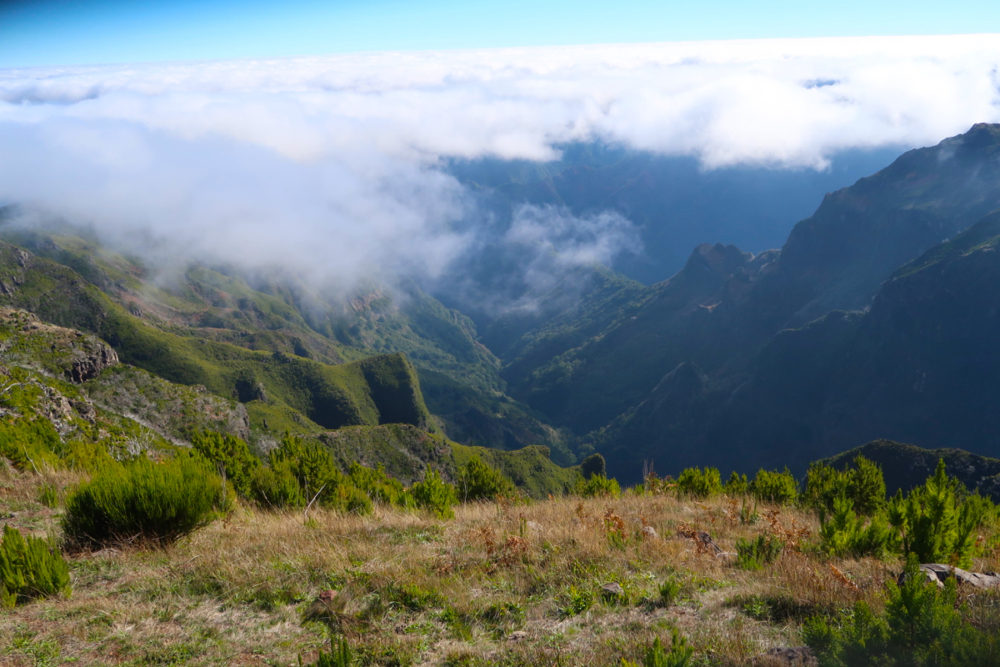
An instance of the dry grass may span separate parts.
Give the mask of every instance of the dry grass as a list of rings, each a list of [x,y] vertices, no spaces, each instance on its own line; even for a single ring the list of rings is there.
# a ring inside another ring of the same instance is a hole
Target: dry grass
[[[798,645],[801,622],[809,614],[845,608],[861,598],[880,607],[883,583],[900,565],[871,560],[827,560],[808,550],[815,519],[799,510],[762,507],[759,522],[743,525],[738,507],[723,499],[702,502],[626,495],[619,499],[562,498],[528,505],[476,504],[459,507],[453,520],[438,520],[423,514],[381,508],[367,518],[320,511],[280,514],[241,510],[162,551],[109,550],[73,558],[71,597],[33,602],[0,615],[1,664],[275,664],[291,665],[310,660],[328,641],[328,626],[345,635],[362,662],[386,664],[620,664],[621,658],[638,660],[645,646],[677,626],[704,664],[748,664],[769,647]],[[42,485],[73,482],[0,469],[0,498],[7,508],[3,520],[41,533],[57,531],[58,513],[37,502]],[[718,556],[677,533],[681,530],[708,531],[724,552],[733,552],[736,540],[770,532],[799,545],[787,547],[774,563],[755,573],[738,569],[729,555]],[[662,604],[659,587],[667,579],[679,583],[680,595],[671,605]],[[615,599],[600,592],[604,583],[618,583],[625,593]]]

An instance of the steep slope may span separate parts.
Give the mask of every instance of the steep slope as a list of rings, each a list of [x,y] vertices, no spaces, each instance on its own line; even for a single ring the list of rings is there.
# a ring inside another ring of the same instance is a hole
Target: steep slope
[[[120,363],[114,350],[92,335],[42,322],[28,311],[0,308],[0,448],[0,463],[7,458],[18,468],[38,470],[67,467],[89,470],[98,469],[113,457],[120,460],[147,451],[154,455],[188,445],[195,433],[217,431],[248,440],[261,433],[251,431],[249,414],[244,404],[216,396],[200,386],[191,387],[172,383],[131,365]],[[507,473],[525,492],[537,497],[567,491],[579,476],[578,468],[561,468],[552,462],[545,447],[529,447],[516,451],[501,451],[461,445],[403,420],[405,413],[389,424],[353,426],[298,434],[300,438],[314,439],[330,449],[345,471],[354,463],[382,468],[408,485],[422,478],[428,464],[439,470],[446,479],[455,479],[460,466],[472,456],[478,456]],[[378,392],[409,392],[411,385],[404,367],[362,362],[362,373],[371,378],[371,386]],[[391,403],[404,406],[407,401],[391,395]],[[258,438],[258,444],[267,444],[267,438]]]
[[[44,230],[13,225],[0,226],[0,234],[19,248],[71,269],[78,284],[63,286],[75,294],[88,285],[95,289],[68,304],[58,299],[49,300],[45,284],[20,289],[18,300],[8,301],[39,312],[52,321],[98,331],[91,315],[107,309],[109,300],[136,320],[158,331],[181,336],[187,345],[197,338],[202,349],[219,349],[216,343],[330,364],[339,364],[381,354],[404,353],[420,372],[424,398],[451,436],[473,444],[513,449],[539,442],[553,447],[563,462],[573,461],[562,436],[504,393],[504,382],[499,376],[499,360],[478,340],[475,327],[469,318],[442,305],[411,282],[391,289],[373,287],[350,296],[326,293],[285,271],[247,273],[234,267],[190,266],[151,270],[137,260],[114,253],[79,228],[49,220]],[[234,380],[213,383],[200,376],[203,369],[186,369],[184,361],[168,354],[161,345],[143,361],[128,359],[180,382],[200,382],[230,395],[234,383],[239,400],[251,400],[261,380],[245,373]],[[6,280],[12,291],[19,286],[13,267]],[[320,418],[325,426],[335,425],[339,420]],[[77,306],[73,312],[57,312],[69,305]],[[296,408],[307,413],[301,401]],[[360,423],[355,416],[345,422]]]
[[[329,428],[352,424],[376,424],[388,421],[406,421],[422,427],[431,423],[412,366],[400,355],[385,355],[336,367],[279,352],[253,351],[227,343],[196,338],[158,329],[125,310],[72,270],[5,243],[0,247],[0,302],[34,312],[47,321],[88,330],[111,344],[122,361],[144,369],[167,380],[188,385],[201,384],[221,396],[290,407],[318,425]]]
[[[993,213],[952,240],[935,247],[901,269],[880,288],[868,312],[834,312],[801,328],[782,331],[757,355],[748,376],[737,386],[705,379],[657,389],[638,406],[594,438],[609,454],[609,467],[620,472],[647,459],[669,460],[672,467],[708,463],[746,468],[788,465],[801,472],[807,462],[858,443],[886,437],[927,447],[958,447],[986,455],[1000,455],[1000,353],[996,345],[1000,332],[1000,213]]]
[[[780,444],[768,441],[770,412],[758,429],[754,399],[746,397],[748,381],[764,372],[767,358],[784,345],[798,346],[807,357],[810,345],[780,332],[799,327],[834,310],[867,307],[881,284],[897,269],[944,239],[959,233],[1000,204],[1000,126],[978,125],[965,134],[948,139],[933,147],[910,151],[877,174],[829,196],[812,217],[796,225],[783,249],[754,256],[723,245],[697,247],[682,271],[621,308],[621,316],[594,335],[565,336],[573,345],[527,364],[519,357],[505,359],[504,373],[514,396],[530,404],[556,423],[581,433],[619,420],[593,440],[620,453],[637,446],[666,453],[665,443],[657,434],[668,428],[681,440],[676,446],[698,449],[734,435],[737,441],[723,446],[751,451],[783,448],[803,437],[815,440],[813,416],[782,420],[787,432]],[[668,376],[683,363],[705,376],[697,385],[707,398],[680,396]],[[735,403],[720,422],[680,428],[681,421],[694,419],[694,404],[709,405]],[[841,341],[851,326],[851,316],[837,316],[809,334]],[[812,394],[817,376],[804,368],[797,382],[794,374],[775,381],[797,387],[787,391],[796,406],[805,385]],[[565,324],[567,330],[584,331],[586,322]],[[638,470],[642,457],[629,456],[629,464]],[[730,415],[747,427],[729,425]],[[658,395],[657,388],[672,387],[667,395]],[[657,446],[637,444],[652,440]]]

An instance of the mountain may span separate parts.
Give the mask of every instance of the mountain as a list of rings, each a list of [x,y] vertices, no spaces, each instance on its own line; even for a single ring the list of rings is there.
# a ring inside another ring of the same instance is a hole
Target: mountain
[[[204,384],[222,395],[251,400],[255,392],[282,397],[289,391],[288,383],[280,379],[291,373],[315,378],[311,392],[331,406],[338,401],[320,396],[328,383],[319,377],[347,371],[322,370],[324,365],[360,362],[369,357],[403,353],[421,376],[421,398],[449,434],[469,444],[514,449],[531,444],[548,445],[564,464],[573,461],[562,436],[505,394],[497,359],[477,338],[475,326],[466,316],[448,308],[409,282],[391,289],[376,285],[345,298],[333,297],[287,273],[250,273],[228,266],[180,265],[157,269],[107,249],[83,229],[55,221],[42,228],[27,229],[10,223],[0,227],[0,234],[11,244],[0,248],[0,302],[27,309],[52,322],[91,331],[124,347],[124,359],[176,382]],[[323,409],[306,406],[310,398],[296,389],[295,408],[322,426],[372,421],[373,417],[322,415]],[[272,355],[257,372],[238,371],[232,359],[246,356],[246,350]],[[285,419],[270,409],[272,421]],[[279,371],[279,361],[289,367]]]
[[[389,363],[371,363],[359,369],[359,376],[368,379],[372,402],[384,423],[366,423],[332,429],[320,427],[287,404],[278,406],[288,419],[279,432],[266,423],[271,412],[255,404],[269,401],[258,398],[247,403],[220,396],[199,385],[190,386],[171,382],[120,360],[117,350],[89,333],[45,323],[28,311],[0,307],[0,438],[0,454],[20,468],[40,470],[70,466],[85,470],[100,468],[107,457],[123,458],[147,451],[154,457],[178,447],[189,447],[192,437],[207,430],[251,441],[261,453],[287,432],[323,444],[346,471],[354,462],[381,468],[407,485],[422,478],[427,465],[437,468],[446,479],[455,479],[460,466],[473,457],[480,457],[509,476],[527,493],[539,497],[568,490],[579,476],[578,468],[561,468],[550,461],[548,448],[537,446],[505,451],[461,445],[414,423],[428,416],[404,411],[418,408],[419,387],[405,371],[408,367],[404,357],[392,354]],[[387,413],[388,405],[403,411]]]
[[[995,331],[995,300],[988,287],[995,278],[991,211],[1000,207],[1000,127],[979,124],[966,133],[902,155],[887,168],[825,198],[814,215],[796,225],[782,249],[753,254],[720,244],[698,246],[680,272],[664,282],[628,293],[603,312],[616,312],[596,329],[590,316],[559,324],[559,336],[567,346],[530,357],[533,341],[554,338],[547,324],[527,333],[504,360],[503,374],[513,394],[559,425],[572,429],[609,458],[609,470],[631,480],[638,476],[644,461],[659,462],[663,472],[705,463],[748,469],[787,464],[801,470],[808,461],[859,442],[887,436],[930,446],[950,445],[1000,453],[1000,445],[993,436],[995,395],[989,386],[998,369],[989,342]]]
[[[168,386],[201,387],[246,417],[225,421],[263,451],[287,432],[320,441],[345,465],[356,458],[410,480],[429,462],[450,471],[466,445],[518,452],[475,451],[541,493],[567,482],[548,457],[565,466],[594,451],[606,456],[609,474],[634,482],[648,463],[664,474],[697,464],[753,472],[757,467],[804,469],[808,462],[864,442],[886,437],[928,447],[960,447],[983,454],[999,454],[1000,362],[994,343],[1000,333],[1000,303],[994,288],[1000,281],[1000,126],[977,125],[961,135],[903,154],[885,169],[824,197],[813,215],[795,224],[782,248],[751,253],[724,242],[698,244],[672,278],[647,285],[602,266],[538,259],[559,249],[546,249],[520,263],[511,248],[483,249],[479,307],[417,281],[365,286],[349,294],[326,292],[287,272],[192,264],[154,267],[103,246],[88,231],[61,221],[27,229],[8,221],[0,230],[0,305],[32,312],[44,322],[88,333],[111,347],[121,368],[102,371],[121,385],[121,403],[168,441],[185,437],[157,405],[185,406]],[[502,208],[524,201],[573,205],[581,216],[602,201],[613,207],[632,200],[654,226],[652,199],[635,194],[670,169],[645,155],[570,149],[557,165],[455,164],[450,167]],[[518,277],[531,267],[544,268],[547,278],[526,292]],[[468,287],[461,264],[446,279]],[[503,216],[482,222],[503,234]],[[734,172],[703,191],[738,181]],[[110,407],[119,399],[105,391],[99,400]],[[509,297],[517,307],[489,312]]]
[[[792,169],[763,166],[737,166],[707,169],[695,157],[661,155],[598,142],[579,142],[561,146],[558,159],[546,162],[485,158],[474,160],[451,160],[447,170],[476,194],[482,208],[492,214],[501,231],[515,208],[523,204],[560,206],[579,216],[610,210],[620,213],[636,226],[642,250],[623,252],[609,268],[646,284],[663,280],[681,269],[691,247],[707,242],[725,242],[756,252],[779,245],[787,236],[794,222],[808,215],[821,197],[881,168],[897,155],[901,148],[854,149],[831,156],[827,169]]]

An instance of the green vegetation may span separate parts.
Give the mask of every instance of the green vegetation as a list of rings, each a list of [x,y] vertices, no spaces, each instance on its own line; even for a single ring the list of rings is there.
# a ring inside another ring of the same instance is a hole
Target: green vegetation
[[[944,588],[940,590],[921,575],[913,559],[908,562],[902,586],[890,581],[886,586],[885,613],[877,613],[866,603],[858,602],[849,613],[834,622],[822,617],[814,617],[805,624],[803,633],[807,643],[816,653],[822,666],[845,666],[865,664],[890,665],[930,665],[955,666],[995,664],[1000,658],[1000,644],[995,633],[969,623],[965,617],[970,612],[966,605],[958,605],[957,592],[954,579],[949,579]]]
[[[750,486],[746,474],[739,474],[735,471],[732,471],[730,477],[724,485],[723,489],[726,494],[731,496],[744,495],[749,492]]]
[[[769,471],[760,469],[748,489],[759,500],[779,504],[789,504],[795,502],[798,497],[798,483],[787,467],[783,472]]]
[[[722,493],[723,488],[720,473],[717,468],[707,467],[703,469],[695,468],[688,468],[682,471],[678,477],[676,486],[678,494],[699,498],[708,498]]]
[[[832,555],[875,556],[880,557],[893,553],[916,557],[921,562],[940,562],[967,565],[984,547],[977,539],[982,529],[996,521],[997,509],[989,500],[968,492],[958,479],[946,475],[944,461],[940,460],[934,474],[922,485],[905,494],[900,490],[886,505],[880,469],[859,456],[857,469],[840,472],[821,464],[811,466],[807,486],[807,504],[816,509],[820,519],[820,544],[823,549]],[[867,518],[858,508],[869,513]]]
[[[850,501],[852,511],[864,516],[870,516],[885,506],[886,486],[881,467],[863,456],[859,455],[853,460],[853,467],[839,470],[823,462],[816,462],[810,465],[807,475],[806,487],[802,500],[803,504],[814,509],[822,514],[834,511],[834,501],[840,497],[845,497]]]
[[[888,513],[889,522],[900,534],[904,554],[912,554],[921,562],[950,562],[966,566],[981,547],[977,542],[978,530],[985,522],[996,520],[996,508],[991,502],[977,495],[968,495],[964,487],[958,480],[946,475],[944,461],[939,461],[935,474],[922,485],[904,497],[899,491],[889,504]]]
[[[741,567],[748,570],[758,570],[771,563],[779,556],[784,546],[783,542],[778,538],[772,535],[758,535],[754,540],[739,539],[736,543],[737,558],[736,562]]]
[[[669,648],[664,647],[659,637],[654,640],[653,644],[647,647],[641,662],[642,667],[685,667],[690,664],[694,649],[688,645],[687,641],[676,629],[672,629],[672,638]],[[639,667],[639,663],[622,660],[623,667]]]
[[[463,502],[482,500],[494,500],[501,497],[514,498],[517,494],[513,483],[496,469],[486,464],[478,457],[473,457],[460,468],[455,484],[458,496]]]
[[[424,479],[412,485],[410,491],[417,506],[432,512],[437,516],[443,518],[450,518],[454,516],[453,506],[458,502],[457,492],[454,486],[442,480],[438,472],[428,467]]]
[[[154,462],[143,456],[124,464],[109,466],[72,492],[67,499],[63,527],[68,544],[75,548],[95,548],[132,542],[162,544],[168,543],[206,524],[229,507],[223,482],[200,457],[182,454],[162,462]]]
[[[61,553],[53,543],[30,535],[25,538],[18,529],[6,525],[0,543],[0,607],[13,607],[34,598],[56,595],[70,592],[69,568]]]
[[[588,478],[580,478],[574,488],[574,494],[587,498],[594,497],[618,497],[621,492],[620,486],[617,480],[613,478],[608,478],[601,474],[596,474]]]

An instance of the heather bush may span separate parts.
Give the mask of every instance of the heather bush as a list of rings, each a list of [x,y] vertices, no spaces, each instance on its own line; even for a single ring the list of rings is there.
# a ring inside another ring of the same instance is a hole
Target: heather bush
[[[456,481],[456,485],[459,496],[463,501],[490,500],[500,497],[515,497],[517,493],[513,482],[496,469],[486,464],[478,456],[474,456],[460,468]]]
[[[253,454],[245,441],[232,435],[213,432],[202,432],[194,435],[191,440],[193,448],[209,460],[234,488],[241,497],[247,498],[252,496],[252,481],[257,469],[261,467],[261,461]]]
[[[732,471],[730,476],[723,488],[724,492],[728,495],[733,496],[746,494],[749,490],[749,483],[746,474],[738,474],[736,471]]]
[[[881,467],[861,455],[854,459],[854,467],[844,470],[838,470],[826,464],[818,462],[812,464],[807,472],[806,485],[802,500],[804,505],[817,511],[821,518],[827,513],[832,512],[834,500],[843,495],[851,501],[853,512],[863,516],[871,516],[886,505],[886,489]]]
[[[883,513],[879,513],[869,519],[857,515],[854,510],[855,504],[846,494],[834,497],[832,510],[821,519],[820,536],[822,549],[833,556],[851,556],[856,557],[869,556],[882,557],[897,551],[899,547],[898,535],[889,524]]]
[[[33,598],[49,596],[69,591],[70,582],[68,565],[56,546],[49,541],[31,536],[24,537],[18,530],[10,526],[5,526],[0,544],[0,607],[12,607]]]
[[[211,521],[219,511],[227,510],[224,483],[202,458],[187,454],[180,454],[163,462],[154,462],[144,457],[119,465],[109,466],[72,492],[67,499],[63,527],[68,543],[77,548],[98,548],[111,544],[136,541],[164,544],[174,540]]]
[[[434,469],[428,467],[423,480],[412,485],[409,490],[417,506],[430,511],[442,518],[450,518],[454,516],[453,506],[458,502],[456,490],[454,486],[444,481]]]

